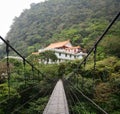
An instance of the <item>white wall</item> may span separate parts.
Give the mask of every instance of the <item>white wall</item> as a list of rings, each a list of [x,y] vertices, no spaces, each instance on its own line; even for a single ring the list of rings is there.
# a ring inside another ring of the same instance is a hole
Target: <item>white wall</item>
[[[69,60],[82,59],[83,58],[82,55],[78,55],[78,56],[75,54],[65,53],[59,52],[55,52],[55,56],[56,55],[58,59],[62,59]],[[60,55],[60,53],[61,53],[61,54]]]

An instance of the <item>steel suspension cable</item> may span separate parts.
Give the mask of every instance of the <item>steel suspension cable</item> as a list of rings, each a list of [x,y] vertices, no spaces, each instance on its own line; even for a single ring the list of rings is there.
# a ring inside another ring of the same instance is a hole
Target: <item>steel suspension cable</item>
[[[69,89],[70,87],[69,91],[68,89],[66,90],[70,92],[69,93],[72,100],[74,104],[74,106],[76,106],[76,102],[73,97],[74,96],[77,101],[77,103],[79,103],[80,104],[82,109],[85,111],[86,111],[83,106],[82,106],[80,101],[78,97],[73,91],[74,90],[75,90],[68,82],[68,86],[70,86]],[[80,114],[80,111],[78,110],[76,111]],[[67,80],[66,79],[66,81],[67,81]],[[73,89],[73,90],[72,91],[72,89]]]
[[[84,110],[85,110],[82,106],[79,99],[76,94],[72,91],[72,90],[71,88],[70,90],[72,94],[76,99],[79,104],[80,104],[83,109]],[[80,114],[80,111],[78,109],[79,114]],[[71,87],[74,89],[72,86]],[[75,104],[76,106],[76,103]]]
[[[75,97],[76,99],[83,109],[84,110],[85,110],[82,106],[80,101],[78,97],[72,90],[72,89],[74,90],[75,90],[73,86],[70,85],[70,83],[68,83],[71,88],[73,88],[69,90],[71,91],[71,92]],[[71,81],[71,83],[72,83],[72,82]]]
[[[95,43],[88,53],[87,55],[78,66],[77,69],[79,69],[82,64],[86,61],[95,48],[96,47],[97,47],[100,42],[104,37],[109,30],[119,17],[120,15],[120,10],[115,17],[113,19],[108,26],[104,31],[103,33]]]
[[[73,114],[74,112],[73,108],[72,108],[75,104],[75,101],[72,95],[71,94],[70,90],[67,91],[69,91],[69,95],[72,101],[72,107],[71,106],[72,109]]]
[[[32,98],[27,101],[18,108],[13,111],[12,114],[13,114],[18,111],[24,106],[28,103],[39,95],[41,91],[38,92],[38,93],[32,96]]]
[[[41,84],[37,84],[37,85],[29,87],[19,92],[20,95],[21,94],[25,92],[30,89],[34,88],[40,85]],[[15,94],[9,98],[6,99],[0,102],[0,105],[8,100],[12,99],[13,98],[19,94],[17,94]]]
[[[78,70],[81,66],[83,64],[85,63],[83,62],[86,62],[88,58],[94,50],[94,71],[95,73],[96,65],[96,49],[98,45],[103,38],[112,26],[116,21],[120,15],[120,10],[118,13],[111,22],[108,26],[104,31],[103,33],[96,42],[90,50],[87,55],[77,67],[76,69],[77,69],[76,71],[74,68],[73,72],[79,71]],[[82,93],[82,91],[77,88],[76,87],[77,91],[79,91],[81,95],[93,104],[100,110],[105,114],[109,114],[104,110],[92,100]],[[96,77],[93,77],[93,81],[94,79]]]
[[[64,86],[67,93],[68,94],[66,94],[69,106],[70,111],[69,109],[69,111],[73,114],[75,114],[72,107],[73,105],[74,103],[75,105],[75,102],[72,96],[71,95],[70,91],[67,87],[67,83],[66,85],[67,82],[64,81],[64,85],[66,86]],[[70,99],[69,100],[69,98],[70,98]]]
[[[13,113],[17,112],[22,108],[28,103],[32,100],[36,98],[42,91],[41,89],[37,94],[33,95],[32,98],[27,101],[18,108],[13,111],[12,114],[15,114]],[[48,88],[45,93],[40,97],[42,97],[46,96],[47,92],[49,91],[49,96],[50,95],[51,91],[48,90],[50,89]]]
[[[34,67],[34,69],[35,69],[41,73],[41,75],[44,75],[42,72],[35,67],[34,66],[34,65],[29,62],[29,61],[24,58],[24,56],[23,56],[14,48],[7,42],[9,41],[7,41],[0,36],[0,39],[7,45],[18,55],[23,59],[27,62],[26,63],[30,64],[29,65]]]
[[[105,114],[109,114],[104,110],[92,100],[84,94],[81,90],[77,88],[68,80],[67,80],[70,84],[70,85],[74,87],[74,89],[75,89],[86,99],[99,109],[99,110]]]

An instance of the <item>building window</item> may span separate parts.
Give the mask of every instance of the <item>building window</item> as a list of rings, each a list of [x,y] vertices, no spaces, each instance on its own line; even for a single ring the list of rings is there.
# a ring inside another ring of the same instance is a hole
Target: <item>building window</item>
[[[65,54],[65,57],[67,57],[67,54]]]
[[[59,56],[61,56],[61,53],[59,53]]]

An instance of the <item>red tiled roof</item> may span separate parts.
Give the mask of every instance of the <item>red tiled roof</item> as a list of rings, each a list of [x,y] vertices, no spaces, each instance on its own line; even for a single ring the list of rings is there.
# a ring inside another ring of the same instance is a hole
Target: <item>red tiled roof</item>
[[[66,40],[68,41],[59,42],[50,44],[49,46],[44,49],[52,49],[62,47],[66,45],[66,44],[70,42],[70,40]]]

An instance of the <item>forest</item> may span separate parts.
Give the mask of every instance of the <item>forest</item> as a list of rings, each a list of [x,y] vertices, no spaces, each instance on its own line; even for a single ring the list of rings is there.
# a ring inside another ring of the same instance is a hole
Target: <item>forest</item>
[[[74,45],[78,45],[86,49],[87,53],[102,34],[112,20],[116,15],[120,8],[120,4],[119,0],[48,0],[41,3],[35,4],[31,4],[31,9],[26,9],[22,12],[20,16],[14,18],[14,22],[11,26],[11,28],[7,35],[6,40],[9,40],[10,45],[11,45],[19,52],[39,70],[39,72],[35,69],[29,64],[24,61],[10,58],[9,59],[3,58],[7,55],[5,51],[6,51],[5,44],[0,45],[0,114],[17,114],[42,114],[45,107],[48,101],[57,80],[61,78],[64,82],[64,84],[67,95],[69,94],[71,95],[66,97],[68,101],[70,114],[103,114],[89,102],[74,88],[78,88],[87,96],[97,104],[109,114],[120,114],[120,48],[120,16],[108,32],[100,43],[97,48],[96,61],[96,67],[94,70],[94,54],[93,52],[86,62],[86,64],[78,67],[82,60],[78,60],[62,62],[59,64],[43,64],[38,62],[38,59],[42,56],[38,55],[31,55],[32,52],[38,51],[38,49],[43,48],[53,42],[59,41],[70,40]],[[10,49],[10,55],[19,56]],[[67,80],[73,84],[74,86],[69,85],[65,80]],[[80,102],[75,99],[75,96],[79,96]],[[71,96],[74,100],[74,103],[70,98]],[[8,63],[9,61],[9,70],[7,67]],[[56,58],[52,56],[52,58],[56,60]],[[8,82],[8,74],[10,78]],[[49,53],[48,52],[46,58],[48,57]],[[42,57],[46,57],[43,54]],[[9,71],[7,75],[6,73]]]
[[[35,4],[31,4],[31,8],[30,9],[26,9],[22,12],[20,16],[14,18],[14,22],[11,26],[11,28],[7,35],[6,39],[10,41],[10,44],[14,46],[14,48],[18,50],[19,52],[24,54],[24,56],[27,56],[33,52],[35,52],[39,50],[37,49],[43,48],[53,42],[60,41],[62,41],[70,39],[73,45],[79,45],[88,49],[89,51],[89,49],[94,42],[104,30],[106,26],[110,23],[113,18],[118,12],[120,8],[120,4],[119,0],[66,0],[49,0],[42,3]],[[108,37],[112,43],[114,38],[114,42],[116,42],[115,48],[119,47],[120,45],[120,44],[116,43],[119,42],[120,31],[119,26],[120,28],[120,23],[118,18],[118,22],[114,26],[108,35]],[[102,43],[107,47],[107,51],[112,49],[110,45],[106,42]],[[4,56],[4,52],[0,49],[1,56]],[[114,51],[109,51],[109,53],[113,52],[113,54],[115,54],[114,52],[118,50],[113,50]],[[119,51],[118,54],[120,55]],[[110,44],[113,45],[115,44]]]

